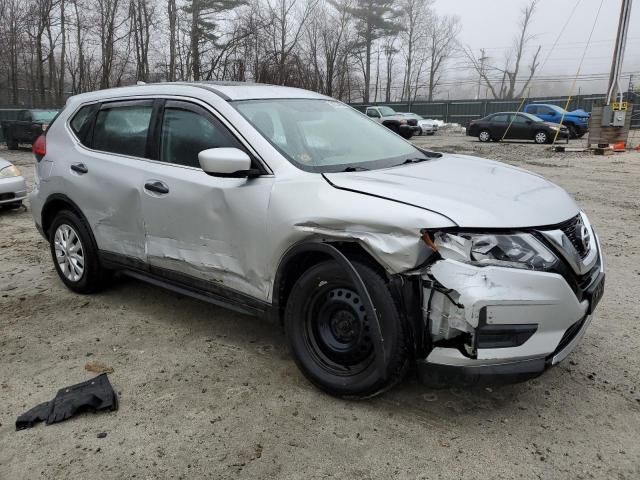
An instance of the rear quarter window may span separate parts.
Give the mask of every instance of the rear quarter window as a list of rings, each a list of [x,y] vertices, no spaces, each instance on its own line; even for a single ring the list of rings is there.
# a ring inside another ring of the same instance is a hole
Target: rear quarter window
[[[88,105],[81,108],[73,117],[70,122],[70,126],[72,130],[75,134],[79,136],[83,128],[91,116],[95,109],[95,105]]]

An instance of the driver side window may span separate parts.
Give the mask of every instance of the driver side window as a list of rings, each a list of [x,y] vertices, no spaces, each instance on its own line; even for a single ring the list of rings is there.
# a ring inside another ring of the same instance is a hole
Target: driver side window
[[[199,152],[211,148],[231,147],[242,148],[240,144],[226,129],[219,121],[204,111],[200,112],[198,107],[180,104],[179,102],[168,102],[164,110],[160,141],[160,161],[185,166],[200,168],[198,156]]]

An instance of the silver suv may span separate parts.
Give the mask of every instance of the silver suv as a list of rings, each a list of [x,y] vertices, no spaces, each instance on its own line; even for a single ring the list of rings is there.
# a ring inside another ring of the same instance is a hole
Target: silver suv
[[[36,225],[50,244],[54,265],[62,281],[76,293],[95,293],[115,271],[229,308],[282,321],[294,360],[309,380],[332,395],[369,397],[397,383],[414,363],[422,380],[430,384],[508,382],[532,378],[565,358],[583,336],[604,289],[604,270],[598,239],[587,218],[563,189],[532,173],[497,162],[460,155],[439,154],[420,149],[350,107],[325,96],[298,89],[250,84],[208,83],[173,83],[120,88],[75,96],[34,146],[38,173],[30,200]]]

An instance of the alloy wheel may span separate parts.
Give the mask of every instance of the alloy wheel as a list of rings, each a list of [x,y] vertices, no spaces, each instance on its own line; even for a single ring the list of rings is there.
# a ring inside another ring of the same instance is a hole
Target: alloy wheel
[[[54,247],[56,259],[59,268],[63,275],[71,282],[78,282],[83,276],[85,265],[84,249],[77,233],[72,227],[66,224],[60,224],[56,230],[54,236]]]
[[[546,133],[542,132],[538,132],[535,137],[535,139],[536,143],[541,144],[547,143],[548,137]]]

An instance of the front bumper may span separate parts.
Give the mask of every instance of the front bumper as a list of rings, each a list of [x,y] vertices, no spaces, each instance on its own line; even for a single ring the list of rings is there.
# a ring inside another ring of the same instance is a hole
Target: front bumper
[[[592,316],[587,316],[567,330],[556,350],[549,355],[540,357],[511,360],[505,360],[498,362],[484,362],[470,359],[462,355],[459,350],[443,348],[435,348],[426,359],[418,361],[417,369],[420,380],[425,384],[433,386],[452,385],[485,385],[508,384],[522,382],[540,376],[544,371],[565,359],[581,340],[592,320]]]
[[[405,124],[399,126],[399,130],[401,134],[421,135],[422,129],[418,126],[414,126]]]
[[[591,322],[593,309],[604,289],[604,268],[597,238],[595,244],[596,265],[585,278],[592,278],[582,292],[575,292],[564,277],[557,273],[498,267],[479,267],[451,260],[439,260],[422,273],[424,302],[423,315],[434,343],[426,358],[417,361],[420,380],[430,385],[511,383],[536,377],[565,358],[577,345]]]
[[[0,205],[5,204],[10,204],[23,201],[27,197],[26,184],[24,179],[21,175],[16,177],[13,177],[0,179]]]

